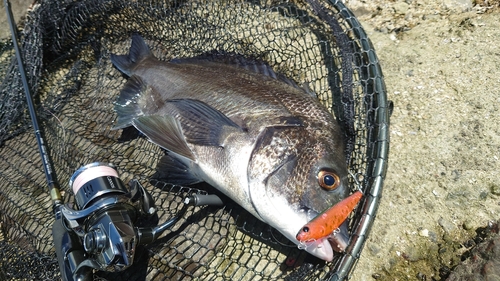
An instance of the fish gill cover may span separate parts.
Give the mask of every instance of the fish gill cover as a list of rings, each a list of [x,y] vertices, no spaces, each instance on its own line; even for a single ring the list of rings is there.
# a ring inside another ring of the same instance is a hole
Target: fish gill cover
[[[351,190],[363,189],[365,196],[348,223],[352,241],[344,253],[335,255],[332,262],[324,262],[301,250],[277,231],[256,219],[237,204],[225,198],[225,208],[209,207],[190,208],[184,217],[160,239],[151,245],[138,247],[133,266],[121,273],[96,272],[93,280],[279,280],[341,280],[347,277],[358,259],[375,217],[386,171],[389,142],[388,135],[390,103],[387,99],[381,70],[374,49],[356,18],[340,1],[246,1],[240,0],[156,1],[72,1],[40,0],[33,4],[22,26],[21,39],[26,67],[45,139],[63,195],[64,202],[74,202],[74,197],[67,184],[71,176],[79,167],[95,161],[115,163],[125,183],[136,178],[149,190],[156,202],[160,223],[172,217],[182,206],[182,199],[189,193],[218,193],[213,188],[203,185],[185,187],[152,179],[157,164],[164,154],[161,148],[128,130],[113,130],[117,117],[113,107],[127,80],[111,63],[111,54],[127,54],[132,34],[139,34],[146,40],[154,55],[161,60],[190,58],[214,51],[235,54],[265,62],[275,72],[316,94],[321,103],[337,118],[345,140]],[[51,234],[51,226],[54,220],[35,137],[32,133],[21,81],[14,59],[11,40],[4,40],[0,45],[0,74],[4,78],[0,90],[0,280],[59,280],[60,275]]]

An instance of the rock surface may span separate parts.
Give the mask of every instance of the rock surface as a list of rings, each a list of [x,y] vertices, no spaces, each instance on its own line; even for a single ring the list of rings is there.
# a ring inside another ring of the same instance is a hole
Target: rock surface
[[[355,13],[367,32],[375,48],[383,69],[389,97],[394,103],[394,112],[391,119],[391,143],[388,172],[380,207],[370,236],[351,280],[445,280],[449,277],[457,281],[464,272],[462,265],[463,254],[471,250],[470,240],[476,236],[476,230],[499,218],[500,140],[499,132],[500,114],[500,75],[499,28],[500,16],[499,1],[473,1],[452,0],[442,1],[414,0],[400,1],[376,0],[372,1],[347,1],[346,3]],[[498,251],[487,254],[492,258],[477,266],[481,270],[476,280],[496,280]],[[491,248],[477,245],[475,249],[478,254]],[[492,238],[493,244],[500,242],[499,238]]]
[[[479,243],[462,256],[463,262],[455,268],[446,281],[487,281],[500,280],[500,247],[499,222],[490,224],[487,228],[478,229],[478,234],[475,239],[468,241],[469,246]]]

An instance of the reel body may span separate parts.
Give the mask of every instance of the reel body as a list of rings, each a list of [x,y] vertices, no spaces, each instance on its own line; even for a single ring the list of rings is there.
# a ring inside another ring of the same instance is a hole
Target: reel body
[[[70,179],[70,186],[75,194],[76,210],[68,204],[60,206],[56,213],[56,219],[53,229],[54,241],[61,271],[64,281],[75,280],[92,280],[92,270],[112,272],[123,271],[133,264],[137,245],[153,243],[166,230],[176,223],[185,213],[189,206],[197,206],[210,205],[219,206],[223,204],[220,198],[215,195],[208,195],[192,194],[185,198],[183,207],[176,215],[160,225],[152,227],[140,227],[134,226],[139,219],[153,216],[156,212],[154,201],[149,192],[136,180],[130,181],[130,192],[119,177],[115,166],[108,163],[95,162],[78,169]]]
[[[139,241],[138,237],[140,230],[134,226],[139,217],[154,215],[154,202],[149,193],[136,181],[132,181],[130,192],[118,176],[117,168],[112,164],[96,162],[82,167],[75,172],[70,181],[70,185],[75,195],[75,202],[78,210],[71,208],[69,204],[61,206],[60,210],[63,222],[67,230],[76,234],[85,254],[85,259],[69,259],[73,273],[82,270],[82,266],[98,270],[114,272],[124,270],[133,264],[135,249]],[[72,241],[73,246],[78,245],[78,241]]]

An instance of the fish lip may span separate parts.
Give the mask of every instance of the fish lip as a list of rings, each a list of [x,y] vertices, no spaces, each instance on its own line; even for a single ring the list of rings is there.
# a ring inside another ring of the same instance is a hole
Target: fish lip
[[[341,226],[330,235],[326,237],[335,252],[341,253],[345,252],[345,251],[348,246],[350,242],[351,235],[349,235],[348,226],[348,219],[341,224]]]
[[[301,242],[297,240],[295,240],[298,245],[299,249],[303,249],[315,256],[329,262],[333,261],[334,252],[339,253],[344,253],[346,250],[350,242],[351,236],[349,233],[348,228],[349,223],[348,220],[345,220],[338,229],[334,230],[330,235],[314,240],[315,239]]]
[[[326,238],[321,238],[316,240],[303,242],[300,242],[296,241],[299,243],[299,249],[302,249],[315,256],[319,258],[328,262],[332,262],[334,255],[334,250],[330,241]]]
[[[305,214],[307,222],[311,221],[313,219],[317,216],[318,216],[320,212],[317,211],[312,209],[312,208],[306,206],[302,206],[298,209]]]

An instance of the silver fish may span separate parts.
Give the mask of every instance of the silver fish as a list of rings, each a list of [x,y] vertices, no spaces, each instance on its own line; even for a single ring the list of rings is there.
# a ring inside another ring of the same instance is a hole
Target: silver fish
[[[115,109],[117,114],[116,129],[134,126],[154,143],[167,150],[168,154],[162,158],[157,168],[171,183],[188,185],[204,181],[218,189],[243,207],[257,218],[274,227],[289,239],[312,254],[326,261],[333,260],[333,250],[341,251],[346,247],[348,239],[346,226],[341,227],[340,233],[301,245],[295,237],[299,230],[315,216],[348,196],[347,170],[342,135],[336,120],[315,97],[289,80],[277,74],[267,65],[249,60],[238,63],[195,58],[165,62],[156,59],[140,35],[133,35],[129,55],[111,55],[111,61],[120,71],[130,77],[116,102]]]

